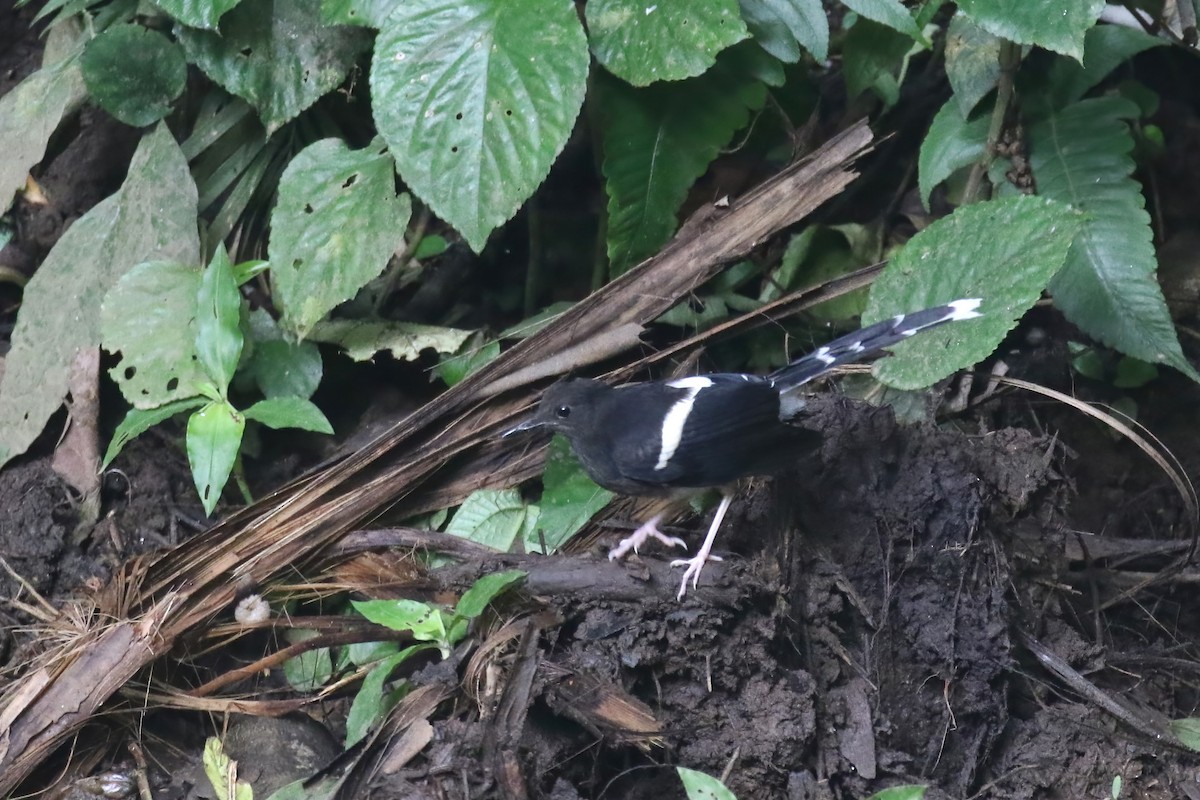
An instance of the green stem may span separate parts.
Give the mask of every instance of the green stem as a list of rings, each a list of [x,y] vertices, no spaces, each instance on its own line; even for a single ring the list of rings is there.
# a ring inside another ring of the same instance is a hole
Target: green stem
[[[963,198],[963,205],[969,204],[976,201],[981,190],[983,179],[995,159],[1006,116],[1014,95],[1014,82],[1016,70],[1020,62],[1020,45],[1007,40],[1001,43],[999,58],[1001,69],[997,85],[997,95],[988,130],[984,155],[973,167],[968,179]]]

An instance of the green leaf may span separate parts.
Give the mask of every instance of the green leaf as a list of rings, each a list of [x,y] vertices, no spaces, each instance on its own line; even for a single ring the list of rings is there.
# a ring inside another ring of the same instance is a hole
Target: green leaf
[[[925,208],[929,209],[929,199],[934,188],[957,171],[978,162],[985,154],[987,133],[990,121],[987,113],[972,121],[968,121],[961,112],[959,104],[953,98],[944,104],[935,116],[921,145],[918,163],[918,177],[921,201]]]
[[[898,389],[922,388],[958,370],[972,365],[989,355],[1023,314],[1039,299],[1041,292],[1066,259],[1072,241],[1083,225],[1082,215],[1062,203],[1036,197],[1021,196],[962,207],[912,237],[873,284],[863,324],[869,324],[899,313],[918,310],[961,298],[982,298],[981,318],[952,323],[895,346],[894,356],[875,363],[875,377]]]
[[[190,27],[215,30],[221,17],[228,11],[237,6],[240,0],[156,0],[156,5],[179,21]]]
[[[1200,717],[1174,719],[1170,721],[1170,726],[1173,732],[1185,746],[1200,753]]]
[[[392,600],[352,601],[352,605],[362,616],[370,621],[396,631],[409,631],[417,641],[431,641],[437,643],[445,658],[449,656],[450,643],[447,635],[446,616],[441,609],[426,603],[403,598]]]
[[[583,100],[589,59],[586,42],[573,2],[565,0],[416,0],[399,4],[378,34],[370,79],[376,125],[392,151],[402,178],[438,215],[459,230],[473,249],[480,252],[492,230],[510,218],[543,180],[567,140]]]
[[[270,259],[272,292],[281,311],[281,325],[301,340],[338,305],[354,297],[360,289],[383,271],[391,257],[403,244],[412,206],[408,194],[395,194],[395,163],[379,139],[364,149],[351,151],[340,139],[324,139],[305,148],[290,163],[280,180],[277,203],[271,217]]]
[[[363,739],[387,714],[400,697],[394,693],[385,695],[384,690],[385,683],[397,666],[415,653],[427,649],[428,645],[413,645],[384,659],[369,671],[355,696],[346,720],[346,739],[345,748],[349,748]]]
[[[196,329],[195,352],[205,373],[224,395],[238,365],[243,345],[243,338],[240,327],[241,298],[228,256],[223,246],[217,248],[209,265],[202,275],[196,296]]]
[[[42,68],[32,73],[0,98],[0,150],[4,155],[0,160],[0,214],[6,212],[12,204],[16,192],[24,186],[30,169],[43,159],[48,141],[64,117],[71,113],[82,103],[87,94],[79,64],[79,56],[85,41],[78,23],[74,19],[52,26],[48,34]]]
[[[751,112],[766,103],[766,87],[745,68],[745,58],[735,52],[719,60],[718,65],[702,76],[681,84],[662,84],[638,90],[600,73],[594,81],[595,100],[599,108],[604,147],[603,171],[608,202],[607,245],[611,272],[616,275],[658,251],[677,229],[677,213],[692,185],[729,141],[749,121]]]
[[[762,48],[779,60],[790,63],[798,62],[802,47],[806,50],[819,62],[825,62],[828,56],[829,32],[828,19],[820,0],[740,0],[741,15],[749,31]]]
[[[912,15],[899,0],[842,0],[842,4],[866,18],[885,26],[914,40],[921,41],[925,40],[921,31]]]
[[[1128,100],[1112,97],[1080,101],[1029,129],[1030,161],[1041,194],[1088,212],[1085,226],[1070,252],[1065,266],[1049,286],[1056,305],[1067,318],[1095,339],[1123,353],[1148,362],[1168,364],[1197,381],[1200,377],[1183,355],[1160,287],[1155,278],[1156,262],[1149,217],[1139,185],[1130,177],[1135,165],[1130,156],[1134,141],[1123,119],[1137,116],[1137,107]]]
[[[230,777],[236,778],[236,764],[225,754],[221,741],[215,737],[209,737],[206,741],[202,759],[204,772],[215,792],[215,796],[229,800],[254,800],[251,785],[238,779],[233,787],[229,785]]]
[[[143,127],[158,121],[168,114],[175,99],[182,93],[186,79],[186,62],[181,47],[159,32],[133,23],[116,25],[97,35],[86,47],[81,62],[84,79],[90,94],[97,103],[121,122],[136,127]]]
[[[1158,369],[1153,364],[1149,364],[1139,359],[1124,357],[1117,362],[1113,384],[1116,388],[1129,389],[1141,388],[1158,377]]]
[[[25,451],[60,404],[66,392],[70,366],[78,350],[100,345],[101,299],[126,271],[138,263],[159,259],[191,264],[199,262],[199,244],[196,223],[196,193],[185,161],[168,130],[161,125],[144,137],[133,157],[124,183],[117,193],[100,202],[69,227],[25,287],[22,302],[0,386],[0,464]]]
[[[366,31],[345,26],[326,26],[320,19],[319,0],[244,0],[223,18],[220,32],[181,28],[178,35],[190,60],[215,82],[254,106],[268,132],[272,132],[310,106],[320,97],[341,83],[359,55],[369,46],[370,38]]]
[[[334,432],[328,420],[319,408],[307,399],[291,396],[281,396],[258,401],[243,412],[246,419],[252,419],[273,429],[296,428],[330,435]]]
[[[105,296],[101,309],[101,344],[109,352],[120,355],[120,360],[108,371],[128,402],[136,408],[146,409],[198,394],[206,377],[196,357],[196,300],[202,273],[197,266],[163,262],[146,262],[135,266],[123,275]]]
[[[675,81],[700,75],[712,66],[719,52],[748,37],[749,33],[740,16],[737,0],[660,0],[652,4],[638,0],[588,0],[585,10],[591,47],[598,61],[612,74],[636,86],[646,86],[657,81]]]
[[[1104,0],[1045,0],[1035,3],[1006,0],[958,0],[958,10],[984,29],[997,36],[1022,44],[1039,46],[1081,60],[1083,56],[1085,32],[1095,25],[1104,6]]]
[[[206,513],[211,514],[217,503],[234,465],[241,442],[245,424],[243,416],[227,402],[210,402],[190,417],[187,425],[186,448],[194,482]]]
[[[1058,110],[1079,100],[1118,67],[1139,53],[1151,48],[1168,44],[1165,40],[1158,39],[1142,30],[1118,25],[1098,25],[1087,30],[1084,39],[1084,54],[1082,63],[1067,59],[1054,59],[1043,77],[1046,85],[1046,105],[1049,109]]]
[[[894,105],[899,99],[899,83],[897,77],[912,46],[912,39],[890,28],[867,19],[860,19],[846,33],[843,45],[843,57],[845,77],[849,97],[854,98],[871,88],[889,106]]]
[[[945,51],[945,70],[962,118],[967,117],[982,98],[995,87],[1000,75],[1000,51],[1001,39],[979,27],[962,14],[956,14],[951,21],[946,34]]]
[[[293,342],[285,338],[275,321],[264,309],[255,309],[248,314],[248,321],[253,347],[250,357],[244,368],[254,379],[259,389],[265,397],[294,397],[309,398],[317,390],[323,375],[323,363],[319,348],[311,342]]]
[[[399,360],[416,360],[423,350],[430,349],[442,354],[455,352],[471,336],[471,331],[412,323],[384,321],[330,320],[316,324],[308,336],[310,340],[335,344],[343,348],[351,359],[364,362],[385,350]]]
[[[436,368],[438,376],[447,386],[453,386],[475,371],[489,363],[500,355],[500,341],[493,341],[480,344],[475,343],[476,336],[464,342],[457,353],[442,358]]]
[[[735,796],[719,779],[701,772],[683,767],[675,767],[685,790],[688,800],[736,800]]]
[[[927,787],[922,785],[903,785],[885,789],[870,796],[869,800],[923,800]]]
[[[446,529],[447,533],[476,542],[501,552],[508,552],[519,535],[524,541],[536,527],[539,511],[538,506],[526,504],[515,489],[500,490],[478,490],[469,495],[452,517]]]
[[[480,578],[463,594],[455,608],[455,615],[469,619],[473,619],[479,616],[496,597],[507,589],[522,581],[526,576],[526,572],[519,570],[509,570],[486,575]]]
[[[536,528],[524,538],[525,552],[542,552],[543,539],[549,552],[555,552],[582,528],[596,513],[610,502],[614,495],[596,484],[582,469],[564,437],[557,436],[552,440],[547,456],[543,479],[544,488]]]
[[[144,410],[135,408],[130,410],[115,430],[100,468],[105,470],[111,462],[128,443],[145,431],[179,413],[204,405],[207,400],[202,397],[191,397],[175,401],[156,408]]]
[[[313,692],[327,684],[333,673],[333,663],[330,649],[325,647],[307,650],[292,658],[287,659],[283,664],[284,676],[293,689],[302,692]],[[289,642],[296,643],[317,637],[318,632],[310,630],[292,630],[289,635]]]
[[[322,0],[321,5],[322,18],[327,22],[338,24],[363,26],[377,28],[381,28],[390,14],[399,3],[406,0]]]

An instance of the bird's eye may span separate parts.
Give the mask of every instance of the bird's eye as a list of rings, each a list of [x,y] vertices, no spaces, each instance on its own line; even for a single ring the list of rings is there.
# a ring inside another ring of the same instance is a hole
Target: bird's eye
[[[566,405],[562,405],[557,408],[556,412],[556,416],[561,419],[565,419],[569,417],[571,412],[571,408]]]

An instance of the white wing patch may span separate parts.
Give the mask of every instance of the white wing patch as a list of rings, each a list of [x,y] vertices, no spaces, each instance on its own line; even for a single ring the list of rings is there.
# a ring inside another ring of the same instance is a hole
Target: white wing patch
[[[713,381],[707,377],[697,376],[669,382],[666,386],[686,390],[686,394],[671,406],[664,419],[662,429],[662,440],[659,458],[655,466],[656,472],[666,468],[681,442],[686,421],[692,410],[696,397],[700,391],[713,385]]]

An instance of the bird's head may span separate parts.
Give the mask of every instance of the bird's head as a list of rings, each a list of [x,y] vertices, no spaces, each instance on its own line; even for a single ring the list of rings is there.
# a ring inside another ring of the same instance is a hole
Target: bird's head
[[[594,412],[598,398],[612,388],[593,379],[571,379],[553,384],[544,393],[535,411],[529,418],[503,434],[505,436],[537,428],[546,428],[569,436],[582,428]]]

